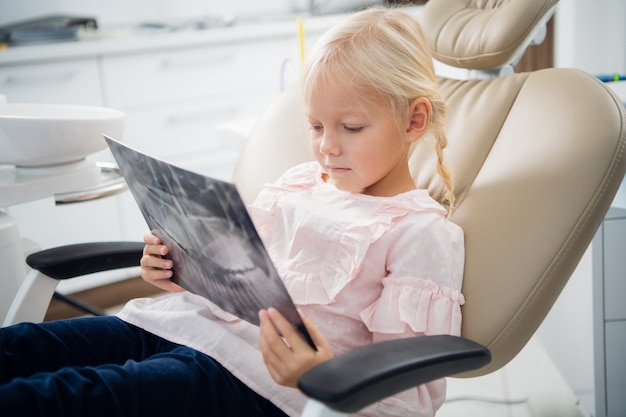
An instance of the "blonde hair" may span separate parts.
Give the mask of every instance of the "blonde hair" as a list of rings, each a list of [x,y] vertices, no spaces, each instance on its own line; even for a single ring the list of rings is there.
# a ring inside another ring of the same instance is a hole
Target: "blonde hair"
[[[419,23],[412,17],[397,9],[370,8],[352,15],[325,33],[309,54],[303,70],[302,85],[304,96],[307,100],[320,79],[329,86],[350,86],[351,98],[365,102],[371,101],[372,95],[388,105],[397,118],[399,129],[408,118],[409,106],[417,97],[425,97],[430,103],[432,108],[429,131],[435,139],[435,149],[437,157],[437,170],[447,188],[446,201],[440,202],[452,208],[455,200],[453,183],[451,173],[443,162],[443,151],[447,144],[445,129],[445,103],[440,93],[435,74],[430,50]]]

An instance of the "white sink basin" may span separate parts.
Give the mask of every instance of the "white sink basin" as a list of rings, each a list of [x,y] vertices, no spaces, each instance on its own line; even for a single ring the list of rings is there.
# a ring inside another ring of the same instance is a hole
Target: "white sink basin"
[[[103,134],[118,138],[122,136],[125,116],[123,112],[109,108],[85,106],[46,104],[10,103],[4,104],[0,103],[0,165],[14,165],[24,167],[31,167],[63,164],[80,160],[90,154],[106,148],[106,143],[103,138]]]

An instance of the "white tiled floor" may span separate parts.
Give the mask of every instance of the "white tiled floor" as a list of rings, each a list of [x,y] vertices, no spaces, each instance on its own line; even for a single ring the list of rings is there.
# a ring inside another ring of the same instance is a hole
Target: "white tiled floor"
[[[437,417],[587,417],[590,415],[579,407],[577,399],[560,374],[537,339],[533,338],[514,360],[500,370],[482,377],[465,379],[452,378],[448,379],[448,391],[447,400],[437,414]]]

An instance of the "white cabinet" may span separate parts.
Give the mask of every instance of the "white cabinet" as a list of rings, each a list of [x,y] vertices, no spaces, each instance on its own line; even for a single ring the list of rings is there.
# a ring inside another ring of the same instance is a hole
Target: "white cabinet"
[[[107,106],[122,110],[128,115],[122,140],[129,145],[182,167],[223,179],[230,178],[238,156],[239,143],[225,143],[225,136],[219,136],[215,129],[218,125],[244,120],[249,124],[286,85],[297,81],[300,70],[296,23],[290,20],[270,21],[215,30],[43,45],[7,49],[0,53],[0,94],[5,94],[9,102],[32,102]],[[37,242],[44,248],[78,242],[98,240],[139,240],[148,228],[129,192],[114,197],[62,207],[55,207],[52,198],[11,207],[7,211],[17,219],[23,235]],[[318,35],[340,17],[321,17],[305,22],[308,49]],[[89,159],[110,160],[109,153],[102,152]]]
[[[84,242],[94,240],[116,240],[121,238],[121,232],[118,205],[114,198],[110,198],[63,206],[55,206],[53,196],[39,200],[28,202],[6,208],[7,213],[16,220],[21,235],[26,238],[35,242],[42,249],[66,244]],[[90,58],[5,65],[0,60],[0,93],[6,95],[8,102],[22,102],[90,105],[103,106],[97,57]],[[62,284],[60,290],[68,285]]]
[[[215,126],[226,121],[257,116],[271,97],[278,93],[282,60],[286,55],[286,41],[279,39],[264,40],[179,49],[170,49],[157,52],[130,55],[104,56],[102,60],[102,76],[107,105],[125,111],[128,116],[124,140],[128,144],[158,157],[176,156],[181,160],[181,155],[193,153],[195,159],[199,153],[214,154],[223,150],[214,133]]]
[[[257,41],[253,39],[249,41],[162,50],[156,52],[102,56],[102,77],[107,105],[125,111],[128,117],[124,140],[129,144],[158,157],[176,156],[181,160],[181,155],[189,154],[196,158],[200,152],[212,155],[223,150],[214,133],[215,126],[226,121],[256,116],[271,97],[278,93],[282,60],[286,57],[287,42],[280,38]]]
[[[278,86],[281,63],[285,53],[285,41],[277,40],[256,41],[199,47],[172,49],[155,53],[149,53],[103,57],[102,74],[107,92],[107,101],[110,106],[121,108],[128,108],[136,106],[160,104],[205,97],[223,93],[237,93],[242,100],[248,92],[265,91]]]
[[[204,155],[208,158],[218,153],[231,151],[232,147],[220,142],[213,131],[216,125],[225,121],[251,117],[262,107],[268,99],[268,94],[260,94],[249,96],[244,99],[222,94],[199,100],[194,100],[173,104],[148,107],[126,110],[128,115],[124,137],[125,143],[151,155],[185,164],[185,159],[194,160]],[[218,174],[208,166],[201,170],[208,174],[212,172]]]
[[[216,125],[225,121],[254,116],[264,105],[270,94],[259,94],[243,98],[233,95],[218,94],[208,98],[189,100],[172,104],[137,107],[126,110],[127,120],[124,138],[125,143],[150,155],[160,158],[184,168],[229,181],[239,153],[237,148],[221,142],[214,131]],[[122,238],[129,240],[139,240],[148,229],[133,199],[128,194],[119,198],[122,227]]]
[[[593,277],[594,325],[595,379],[596,417],[621,417],[626,415],[626,344],[626,305],[623,300],[626,295],[626,209],[611,208],[593,242]]]
[[[9,102],[50,103],[92,105],[101,106],[103,102],[100,86],[97,58],[64,61],[2,66],[0,60],[0,94],[4,94]]]
[[[106,55],[102,57],[102,84],[107,105],[127,112],[127,119],[123,141],[134,148],[182,167],[223,179],[230,179],[238,156],[238,149],[220,141],[215,130],[216,126],[227,121],[255,117],[279,91],[281,66],[286,55],[287,41],[282,37],[177,48],[164,48],[158,51],[132,54]],[[123,239],[139,239],[147,229],[134,201],[127,196],[119,199]]]

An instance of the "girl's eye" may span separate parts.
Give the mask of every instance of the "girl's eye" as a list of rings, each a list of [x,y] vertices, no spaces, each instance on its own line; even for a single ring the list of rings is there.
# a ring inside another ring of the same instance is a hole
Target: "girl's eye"
[[[346,126],[348,125],[344,126],[344,129],[350,133],[356,133],[360,132],[363,128],[362,126]]]
[[[321,131],[323,129],[322,125],[311,124],[310,127],[311,130],[316,131]]]

